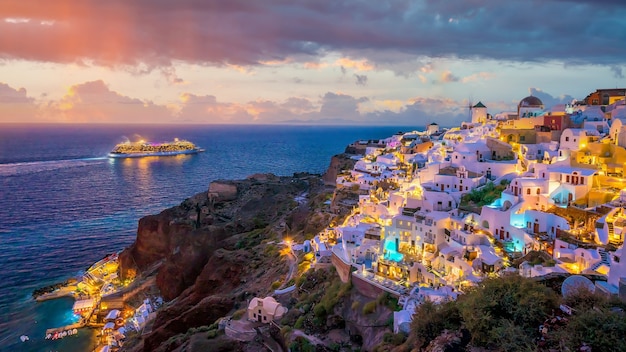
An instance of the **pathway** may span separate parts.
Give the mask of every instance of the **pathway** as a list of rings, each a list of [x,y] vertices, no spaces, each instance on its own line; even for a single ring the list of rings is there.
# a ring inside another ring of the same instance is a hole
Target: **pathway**
[[[319,345],[326,346],[326,344],[320,339],[314,336],[306,334],[301,330],[297,329],[293,329],[292,332],[292,336],[296,336],[295,337],[299,336],[304,338],[315,345]]]

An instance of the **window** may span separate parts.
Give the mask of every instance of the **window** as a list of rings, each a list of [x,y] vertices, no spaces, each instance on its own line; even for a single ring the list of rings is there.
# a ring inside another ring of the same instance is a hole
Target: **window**
[[[537,188],[536,193],[538,196],[540,193],[540,188]]]
[[[527,190],[527,195],[530,195],[531,194],[531,190],[529,187]]]
[[[565,141],[568,142],[569,141],[569,137],[565,137]]]
[[[256,312],[255,314],[254,312],[254,318],[258,317],[257,316]]]
[[[520,136],[520,141],[525,141],[525,136]]]
[[[566,182],[569,183],[570,181],[570,177],[568,174],[566,177]]]
[[[584,177],[580,177],[580,184],[583,185],[584,185]]]

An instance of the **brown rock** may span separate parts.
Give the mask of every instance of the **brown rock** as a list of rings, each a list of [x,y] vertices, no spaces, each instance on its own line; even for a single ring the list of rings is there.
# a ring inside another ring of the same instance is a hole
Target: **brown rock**
[[[340,154],[332,157],[330,164],[327,170],[322,177],[323,180],[326,185],[336,185],[336,179],[338,174],[343,170],[351,170],[354,166],[356,162],[355,160],[351,159],[349,155],[345,154]]]
[[[208,194],[209,199],[211,199],[216,202],[229,201],[235,200],[237,197],[237,187],[234,183],[227,181],[216,181],[210,183]]]

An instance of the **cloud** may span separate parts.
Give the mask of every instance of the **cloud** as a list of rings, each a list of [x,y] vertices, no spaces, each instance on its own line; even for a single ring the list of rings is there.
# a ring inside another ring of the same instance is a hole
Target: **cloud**
[[[222,101],[212,94],[200,95],[186,92],[180,95],[178,100],[166,106],[123,95],[113,90],[102,79],[72,85],[59,100],[39,101],[29,96],[24,88],[16,89],[0,82],[0,122],[21,122],[26,121],[41,122],[126,123],[165,123],[230,124],[300,122],[329,124],[334,123],[376,125],[424,126],[434,121],[443,126],[453,126],[469,118],[467,112],[467,101],[460,101],[448,98],[424,97],[418,96],[405,100],[379,99],[375,97],[355,96],[339,92],[327,92],[315,99],[293,96],[280,101],[258,100],[243,102]],[[530,88],[530,94],[539,97],[548,108],[553,105],[571,102],[573,98],[568,95],[554,96],[537,88]],[[510,102],[484,102],[492,114],[514,107]]]
[[[575,98],[569,95],[563,95],[555,97],[537,88],[530,88],[529,91],[530,95],[534,96],[540,99],[543,103],[546,110],[556,105],[563,104],[567,104],[572,102]]]
[[[39,118],[39,110],[34,98],[28,96],[26,89],[23,88],[15,89],[4,83],[0,83],[0,123],[18,123],[28,121],[34,121],[42,122]]]
[[[479,72],[462,78],[460,82],[466,83],[484,80],[487,80],[495,78],[497,76],[493,73],[489,72]]]
[[[614,77],[617,78],[621,79],[624,78],[623,71],[622,73],[622,68],[619,66],[611,66],[610,69],[613,74]]]
[[[42,107],[42,113],[47,120],[57,122],[88,123],[154,123],[171,122],[172,118],[171,112],[164,106],[158,105],[151,102],[125,96],[111,90],[101,79],[71,86],[61,99],[49,102]]]
[[[316,117],[323,119],[354,119],[359,117],[359,104],[368,101],[368,98],[364,97],[356,98],[349,95],[339,93],[327,92],[322,98],[320,110]]]
[[[208,65],[242,67],[253,65],[273,65],[291,62],[318,62],[330,53],[338,53],[343,57],[359,58],[360,70],[378,69],[392,62],[405,62],[408,66],[393,72],[412,75],[420,69],[414,58],[438,58],[443,57],[528,62],[557,60],[566,63],[621,64],[625,55],[626,3],[618,0],[585,1],[581,0],[546,0],[530,4],[526,1],[476,0],[460,2],[423,0],[377,1],[340,0],[332,1],[305,0],[285,3],[281,0],[256,1],[138,0],[134,1],[116,0],[104,1],[82,0],[4,0],[0,12],[0,58],[51,62],[91,64],[112,67],[141,67],[146,70],[170,66],[175,62]]]
[[[197,95],[189,93],[185,93],[180,96],[181,108],[177,115],[177,122],[207,124],[231,123],[235,124],[240,123],[250,123],[255,121],[254,110],[248,111],[245,106],[239,104],[224,102],[219,102],[215,96],[211,95]]]
[[[178,85],[183,84],[185,83],[183,79],[179,77],[176,73],[176,70],[174,66],[166,66],[160,68],[160,71],[163,76],[167,81],[169,83],[174,85]]]
[[[356,81],[356,85],[366,86],[368,79],[367,75],[362,75],[354,74]]]
[[[460,78],[454,75],[453,75],[451,71],[446,71],[442,72],[439,82],[446,83],[458,82],[460,79]]]

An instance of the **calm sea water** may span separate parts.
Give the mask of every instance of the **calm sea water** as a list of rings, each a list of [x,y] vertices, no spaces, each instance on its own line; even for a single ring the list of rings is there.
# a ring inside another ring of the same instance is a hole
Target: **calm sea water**
[[[88,351],[92,349],[94,332],[83,330],[76,336],[53,342],[44,340],[45,329],[70,324],[72,299],[62,299],[37,303],[31,299],[33,289],[74,276],[107,254],[124,248],[133,242],[139,218],[178,204],[198,192],[206,191],[210,182],[217,179],[240,179],[257,172],[287,175],[302,171],[323,173],[332,155],[342,152],[347,144],[359,139],[385,138],[399,131],[410,131],[420,127],[239,126],[66,126],[28,126],[0,125],[0,351]],[[127,138],[135,140],[167,141],[177,137],[187,139],[206,149],[205,153],[187,156],[111,160],[105,157],[115,144]],[[23,344],[18,338],[23,334],[31,339]]]

